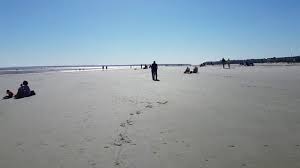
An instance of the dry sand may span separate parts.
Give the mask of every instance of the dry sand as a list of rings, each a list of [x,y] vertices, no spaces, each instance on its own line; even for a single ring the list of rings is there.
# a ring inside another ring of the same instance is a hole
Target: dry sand
[[[36,74],[8,75],[0,75],[0,91],[4,94],[6,89],[15,90],[22,80],[28,80],[32,89],[36,91],[36,96],[18,100],[0,100],[0,168],[107,168],[111,167],[132,168],[204,168],[208,167],[217,168],[237,168],[242,167],[269,168],[300,168],[300,66],[268,66],[242,67],[236,66],[231,69],[224,70],[219,67],[210,67],[200,68],[198,74],[183,74],[185,67],[179,68],[159,68],[159,75],[160,82],[151,81],[149,70],[122,70],[78,72],[56,72]]]

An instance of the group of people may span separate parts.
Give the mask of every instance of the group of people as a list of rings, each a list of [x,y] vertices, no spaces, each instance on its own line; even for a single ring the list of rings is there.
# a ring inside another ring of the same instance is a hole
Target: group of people
[[[3,99],[9,99],[14,97],[16,99],[24,98],[25,97],[29,97],[35,95],[35,92],[29,88],[28,83],[27,81],[23,81],[23,82],[18,89],[17,94],[15,95],[9,90],[6,91],[6,96],[3,97]]]
[[[148,66],[151,68],[152,78],[154,81],[159,81],[157,78],[157,74],[158,66],[155,61],[151,64],[153,65]],[[188,66],[184,72],[186,74],[198,73],[198,68],[199,67],[195,66],[192,71],[191,71],[189,67]]]
[[[228,66],[228,69],[230,69],[230,60],[228,58],[227,62],[223,57],[221,61],[222,62],[223,68],[224,70],[225,68],[225,64],[229,65]]]
[[[192,72],[188,66],[184,72],[186,74],[198,73],[198,68],[199,67],[195,66]]]

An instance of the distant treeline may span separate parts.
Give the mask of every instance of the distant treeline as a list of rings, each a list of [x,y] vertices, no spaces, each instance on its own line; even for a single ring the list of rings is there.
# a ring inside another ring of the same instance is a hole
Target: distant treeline
[[[233,64],[245,64],[246,62],[251,63],[279,63],[283,62],[288,63],[299,63],[300,61],[300,56],[294,56],[292,57],[276,57],[270,58],[254,59],[237,60],[230,60],[230,63]],[[213,65],[222,64],[221,60],[219,61],[208,61],[203,63],[203,64],[208,65]]]

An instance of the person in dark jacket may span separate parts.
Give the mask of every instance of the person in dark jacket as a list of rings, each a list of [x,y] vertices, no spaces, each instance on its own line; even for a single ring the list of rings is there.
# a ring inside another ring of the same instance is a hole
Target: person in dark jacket
[[[23,84],[22,83],[18,89],[17,94],[13,97],[15,97],[15,99],[23,98],[24,96],[23,88]]]
[[[35,95],[35,92],[29,88],[28,83],[27,81],[23,81],[23,82],[20,86],[16,95],[15,94],[15,99],[21,99],[19,98],[29,97]]]
[[[158,65],[157,65],[155,61],[154,61],[152,65],[151,66],[152,78],[154,81],[158,81],[157,76]]]
[[[23,81],[23,89],[24,97],[28,97],[31,96],[31,91],[28,85],[28,82],[27,81]]]
[[[226,61],[223,57],[221,61],[222,62],[223,68],[224,70],[225,66]]]
[[[229,70],[230,68],[230,59],[228,58],[227,63]]]

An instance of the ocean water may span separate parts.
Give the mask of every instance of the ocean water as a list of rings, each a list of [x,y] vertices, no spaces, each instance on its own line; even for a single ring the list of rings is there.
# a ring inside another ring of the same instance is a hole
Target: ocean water
[[[56,71],[59,72],[68,72],[87,71],[91,71],[102,70],[102,66],[32,66],[30,67],[16,67],[0,68],[0,75],[9,74],[16,74],[35,73],[40,73]],[[129,66],[108,66],[107,70],[125,69],[129,69],[131,67]],[[104,68],[106,71],[105,67]]]

